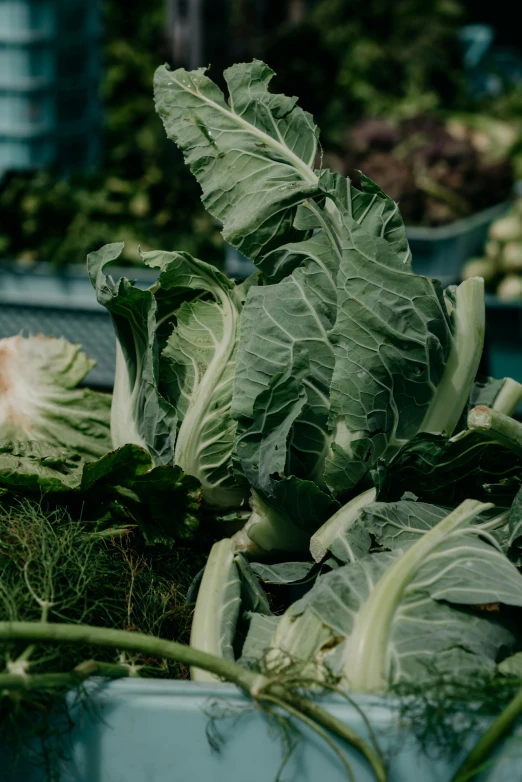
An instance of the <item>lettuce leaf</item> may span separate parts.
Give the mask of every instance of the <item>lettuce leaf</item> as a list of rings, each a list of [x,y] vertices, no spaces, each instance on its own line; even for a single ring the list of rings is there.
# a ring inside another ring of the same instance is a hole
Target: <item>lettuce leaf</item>
[[[86,458],[96,458],[111,449],[109,425],[111,396],[78,386],[95,364],[80,350],[80,346],[71,344],[62,339],[38,335],[26,338],[21,336],[8,337],[0,340],[0,440],[9,441],[35,440],[57,447],[66,447]]]

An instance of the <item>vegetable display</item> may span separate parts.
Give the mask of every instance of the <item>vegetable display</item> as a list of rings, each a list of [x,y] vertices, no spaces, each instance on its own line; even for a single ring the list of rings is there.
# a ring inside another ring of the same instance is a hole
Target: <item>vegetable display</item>
[[[470,259],[463,269],[463,277],[468,278],[478,274],[483,277],[487,288],[505,300],[515,300],[522,297],[522,198],[518,198],[507,214],[493,223],[489,230],[489,237],[485,247],[485,257]]]
[[[420,226],[442,226],[508,200],[511,196],[514,179],[510,155],[518,140],[517,130],[513,123],[494,119],[486,115],[455,115],[445,119],[427,112],[398,121],[375,117],[364,119],[346,131],[344,140],[335,155],[327,155],[327,160],[339,171],[357,181],[359,168],[370,177],[392,198],[399,203],[402,217],[407,225]]]
[[[226,70],[227,98],[203,70],[157,70],[154,99],[168,136],[179,146],[202,191],[203,204],[223,225],[223,238],[254,262],[258,271],[239,285],[205,262],[176,250],[142,252],[142,261],[158,275],[148,291],[110,275],[123,249],[120,243],[106,245],[88,256],[88,273],[99,301],[111,314],[118,345],[116,377],[110,413],[111,445],[89,450],[93,401],[88,391],[74,390],[88,364],[72,345],[32,338],[0,346],[0,407],[4,441],[0,446],[0,501],[5,512],[22,502],[40,502],[44,512],[63,512],[82,520],[95,540],[137,536],[154,550],[205,549],[206,564],[188,592],[196,597],[190,647],[133,632],[131,627],[96,627],[51,623],[45,610],[39,620],[0,597],[0,638],[21,652],[8,673],[29,672],[34,644],[84,644],[184,662],[198,681],[224,677],[239,684],[263,707],[280,708],[309,726],[338,753],[325,728],[358,749],[381,781],[387,777],[382,758],[306,696],[306,690],[385,694],[399,687],[484,680],[497,682],[520,678],[522,585],[522,426],[512,415],[522,399],[522,386],[513,380],[476,377],[484,342],[484,281],[478,276],[445,290],[435,281],[415,274],[399,208],[373,181],[361,174],[359,186],[321,166],[318,128],[295,99],[269,92],[272,70],[256,60]],[[496,741],[488,733],[463,765],[467,775]],[[11,359],[11,349],[30,356],[36,345],[40,352],[22,371]],[[93,671],[111,671],[101,667],[68,669],[62,686]],[[512,704],[491,735],[499,737],[512,722]],[[63,425],[73,432],[55,429],[56,404],[64,405]],[[6,692],[22,684],[4,675]],[[25,572],[9,553],[15,573]]]

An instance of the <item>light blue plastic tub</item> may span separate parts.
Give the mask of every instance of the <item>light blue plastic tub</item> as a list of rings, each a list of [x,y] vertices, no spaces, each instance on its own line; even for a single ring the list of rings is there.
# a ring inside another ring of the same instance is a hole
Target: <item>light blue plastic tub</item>
[[[63,767],[62,780],[78,782],[275,782],[284,750],[273,725],[234,687],[227,685],[208,686],[188,682],[131,680],[120,680],[90,687],[90,709],[75,711],[76,726],[70,735],[70,758]],[[414,739],[399,727],[396,710],[385,701],[366,697],[357,699],[372,726],[385,753],[390,754],[388,782],[449,782],[461,758],[445,759],[423,755]],[[306,728],[280,779],[287,782],[346,782],[347,776],[336,756],[318,737]],[[518,782],[522,777],[522,744],[517,734],[502,749],[501,755],[478,779],[482,782]],[[322,704],[368,740],[368,733],[363,720],[354,707],[337,698],[327,698]],[[3,766],[17,782],[43,782],[45,775],[39,770],[28,771],[22,762],[9,761],[4,749]],[[373,782],[374,778],[366,762],[355,752],[345,748],[357,782]],[[216,721],[215,726],[222,739],[220,752],[213,750],[208,740],[209,712],[233,715]]]

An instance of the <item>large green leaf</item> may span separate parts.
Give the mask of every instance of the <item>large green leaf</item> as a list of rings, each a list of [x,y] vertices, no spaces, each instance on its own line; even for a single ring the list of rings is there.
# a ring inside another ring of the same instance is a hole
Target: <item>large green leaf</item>
[[[522,450],[518,457],[511,449],[480,432],[466,431],[450,439],[438,435],[420,434],[410,440],[393,458],[387,466],[381,465],[375,473],[379,500],[390,502],[401,499],[405,492],[412,492],[421,499],[428,502],[439,503],[442,496],[446,505],[453,505],[467,498],[489,499],[498,487],[499,503],[509,507],[522,481]]]
[[[240,309],[242,305],[241,295],[233,283],[215,268],[194,259],[186,253],[158,253],[145,253],[143,257],[147,265],[161,269],[158,283],[162,292],[186,289],[207,292],[213,298],[184,301],[175,313],[176,322],[163,350],[160,358],[162,381],[166,397],[176,409],[180,425],[176,441],[174,460],[183,470],[201,481],[206,503],[219,507],[232,507],[241,504],[245,491],[233,473],[232,464],[237,424],[230,414],[235,368]]]
[[[157,465],[175,464],[202,483],[205,503],[218,507],[236,507],[244,498],[244,490],[233,470],[233,456],[237,423],[230,415],[240,310],[244,293],[214,267],[193,258],[186,253],[150,252],[143,254],[144,263],[158,270],[158,282],[148,291],[139,290],[125,279],[116,284],[103,272],[121,250],[121,246],[110,245],[89,257],[89,269],[99,300],[111,312],[121,350],[117,372],[112,422],[112,430],[116,446],[129,440],[147,447]]]
[[[238,439],[238,452],[245,476],[250,483],[278,513],[290,517],[296,525],[310,533],[323,521],[336,510],[338,504],[313,481],[299,478],[294,474],[287,475],[288,443],[294,422],[306,403],[306,392],[300,382],[308,367],[308,357],[303,349],[294,366],[279,374],[273,375],[269,387],[257,397],[254,408],[252,426]]]
[[[303,237],[303,232],[293,228],[296,206],[306,198],[319,194],[318,177],[313,169],[317,153],[317,131],[311,116],[296,106],[297,99],[268,93],[268,85],[274,73],[263,63],[255,59],[252,63],[235,65],[224,72],[229,92],[228,102],[220,89],[205,75],[205,69],[188,72],[182,69],[170,72],[165,65],[157,69],[154,82],[156,108],[163,121],[167,135],[182,149],[187,164],[200,183],[203,191],[203,203],[212,214],[223,222],[225,239],[252,260],[286,241]]]
[[[515,640],[512,630],[500,620],[471,608],[485,604],[498,603],[522,606],[522,577],[512,563],[496,548],[482,541],[468,525],[481,512],[490,507],[469,501],[433,526],[415,542],[405,549],[373,554],[321,576],[310,591],[289,609],[278,625],[270,646],[298,660],[329,664],[337,675],[342,675],[347,685],[362,689],[386,686],[390,683],[427,677],[435,672],[455,676],[465,671],[493,670],[499,653],[513,647]],[[304,658],[295,640],[302,636],[306,629],[307,636],[317,638],[312,658]],[[399,526],[408,527],[409,521],[402,520],[403,503],[398,503],[388,516],[396,515]],[[321,640],[318,628],[328,629],[328,638]]]
[[[136,288],[133,282],[122,278],[117,283],[105,272],[118,259],[123,249],[123,243],[105,245],[98,251],[90,254],[87,259],[89,275],[99,301],[110,313],[121,353],[117,362],[113,404],[111,418],[111,432],[114,447],[119,447],[127,443],[133,443],[147,448],[157,464],[168,464],[173,462],[177,420],[176,410],[161,394],[159,388],[159,347],[156,332],[157,303],[153,293]]]
[[[30,337],[15,336],[0,340],[0,440],[36,440],[58,447],[65,447],[87,458],[96,458],[111,449],[109,425],[111,395],[95,392],[89,389],[77,387],[96,363],[80,351],[80,346],[71,344],[65,340],[39,335]]]
[[[69,508],[73,516],[81,516],[85,521],[94,522],[97,529],[120,524],[138,525],[149,543],[161,542],[169,544],[192,537],[199,524],[198,520],[201,489],[197,480],[183,474],[179,467],[163,466],[153,467],[150,455],[140,446],[129,444],[106,454],[98,460],[86,462],[76,454],[37,442],[3,443],[0,447],[0,494],[8,500],[31,496],[49,505]]]

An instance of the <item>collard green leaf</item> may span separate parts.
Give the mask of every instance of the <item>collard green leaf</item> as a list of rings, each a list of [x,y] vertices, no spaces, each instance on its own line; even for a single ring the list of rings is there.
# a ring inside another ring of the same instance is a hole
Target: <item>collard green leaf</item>
[[[446,505],[454,505],[467,498],[488,499],[490,495],[487,488],[488,484],[502,484],[502,506],[510,505],[522,481],[522,459],[515,456],[511,450],[478,432],[466,431],[451,439],[436,435],[420,434],[410,440],[393,458],[387,466],[381,465],[375,473],[375,482],[379,489],[378,500],[392,502],[400,499],[406,491],[411,491],[423,501],[438,503],[442,496]]]
[[[297,99],[269,93],[268,86],[274,74],[264,63],[254,59],[253,63],[235,65],[224,72],[229,92],[228,102],[220,89],[205,75],[205,69],[188,72],[182,69],[170,72],[164,65],[157,70],[154,81],[156,109],[163,121],[167,135],[182,149],[186,163],[202,187],[204,203],[209,212],[224,223],[224,239],[254,261],[273,247],[303,237],[303,233],[293,228],[296,207],[302,201],[319,193],[318,178],[313,169],[317,151],[317,131],[311,116],[296,106]]]
[[[217,269],[184,253],[150,252],[143,254],[143,260],[148,266],[158,269],[158,282],[148,291],[141,291],[124,279],[115,284],[103,271],[120,252],[122,247],[111,245],[88,257],[91,278],[96,286],[98,298],[111,312],[120,346],[112,421],[112,431],[116,443],[131,441],[142,445],[149,450],[157,466],[175,464],[202,483],[205,503],[215,507],[237,507],[243,499],[245,491],[233,469],[233,455],[237,424],[230,414],[237,342],[239,315],[244,294]]]
[[[235,558],[235,562],[241,579],[241,594],[242,610],[244,611],[267,615],[273,615],[265,593],[258,581],[255,565],[251,565],[242,553],[238,553]]]
[[[244,499],[245,490],[232,470],[232,458],[235,446],[237,424],[230,414],[235,369],[239,318],[242,305],[242,296],[233,283],[214,267],[197,260],[185,253],[164,253],[146,253],[143,257],[146,263],[161,270],[158,284],[164,292],[186,289],[207,292],[212,298],[186,301],[175,311],[176,323],[161,354],[162,381],[166,397],[176,409],[180,425],[176,442],[174,460],[185,472],[198,478],[203,486],[204,498],[208,504],[218,507],[236,507]]]
[[[73,454],[38,441],[15,441],[0,444],[0,484],[6,492],[21,493],[38,493],[43,494],[68,492],[79,488],[83,474],[84,462],[78,454]]]
[[[405,549],[373,554],[321,576],[309,592],[289,609],[278,625],[271,646],[306,662],[309,658],[299,657],[299,646],[294,642],[305,632],[312,634],[314,623],[330,629],[329,639],[314,651],[315,664],[328,664],[352,686],[362,688],[409,680],[427,678],[435,672],[457,674],[474,670],[493,670],[498,653],[504,648],[512,648],[515,642],[513,630],[498,617],[471,608],[486,604],[499,603],[522,606],[522,577],[512,563],[494,547],[482,541],[466,525],[476,513],[489,506],[468,503],[427,530],[420,540]],[[393,511],[383,521],[388,534]],[[335,653],[335,647],[342,645],[342,653]]]
[[[510,511],[509,522],[508,526],[509,530],[509,535],[508,540],[510,545],[514,543],[522,536],[522,488],[518,490],[518,491],[513,501]]]
[[[156,332],[157,305],[153,293],[136,288],[132,282],[122,278],[116,283],[106,272],[107,268],[119,258],[123,248],[123,243],[114,243],[90,254],[87,259],[89,275],[99,301],[110,313],[121,352],[117,365],[114,392],[115,402],[112,409],[111,422],[111,432],[114,447],[119,447],[129,442],[147,448],[156,464],[168,464],[173,462],[177,417],[175,408],[159,392],[159,350]]]
[[[253,613],[246,616],[250,620],[248,632],[243,647],[241,657],[239,661],[242,665],[262,660],[266,652],[269,648],[275,630],[280,619],[280,617],[272,615],[268,616],[260,613]]]
[[[260,562],[256,562],[252,563],[251,568],[258,578],[265,583],[284,585],[303,581],[308,578],[316,563],[304,561],[299,561],[295,562],[289,562],[269,564]]]
[[[16,498],[31,496],[48,504],[69,508],[73,514],[103,527],[121,523],[139,526],[149,544],[160,542],[172,545],[175,541],[191,538],[199,524],[199,507],[201,499],[201,489],[198,481],[183,474],[180,468],[167,466],[153,467],[150,455],[139,446],[129,444],[87,464],[76,454],[54,448],[38,442],[4,443],[0,448],[0,488],[5,498]]]
[[[37,440],[55,447],[64,447],[86,458],[97,458],[111,449],[109,425],[111,404],[111,395],[77,387],[96,363],[80,351],[80,346],[71,344],[64,339],[39,335],[28,337],[16,336],[0,339],[0,439],[6,441]]]
[[[290,369],[272,377],[271,384],[256,400],[253,416],[253,424],[238,440],[238,452],[245,476],[251,485],[280,513],[291,517],[297,526],[312,531],[336,509],[336,502],[312,481],[301,479],[293,475],[286,477],[285,472],[287,460],[287,444],[295,420],[306,403],[306,393],[299,382],[308,365],[308,356],[302,350],[297,361],[297,373],[293,375]]]

